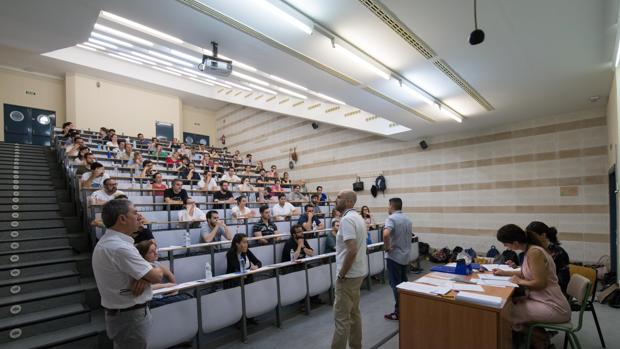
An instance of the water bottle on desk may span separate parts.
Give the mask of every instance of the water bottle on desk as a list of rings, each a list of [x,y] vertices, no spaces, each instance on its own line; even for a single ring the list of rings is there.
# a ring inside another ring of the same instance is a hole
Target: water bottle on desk
[[[292,262],[296,261],[295,251],[292,248],[290,251],[290,261]]]
[[[205,265],[205,279],[208,280],[212,278],[212,271],[211,266],[209,262],[208,261]]]
[[[191,245],[191,242],[190,235],[189,231],[185,231],[184,235],[185,239],[185,245],[186,247]]]
[[[240,273],[245,273],[246,271],[246,267],[245,258],[242,256],[239,257]]]

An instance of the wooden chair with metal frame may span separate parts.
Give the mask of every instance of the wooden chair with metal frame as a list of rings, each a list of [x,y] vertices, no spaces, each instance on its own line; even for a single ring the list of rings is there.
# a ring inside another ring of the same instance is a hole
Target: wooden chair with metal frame
[[[568,296],[576,300],[576,301],[580,306],[577,325],[573,325],[572,321],[557,324],[545,323],[532,323],[528,325],[527,340],[526,348],[530,348],[531,339],[534,328],[541,328],[547,330],[552,330],[565,333],[566,340],[571,344],[571,348],[581,349],[581,345],[575,333],[581,329],[583,316],[592,288],[591,282],[586,278],[578,274],[572,274],[567,289]]]
[[[597,276],[597,272],[594,268],[570,264],[569,267],[571,278],[573,274],[577,274],[586,277],[590,281],[592,285],[592,289],[591,296],[586,305],[585,311],[590,311],[592,314],[602,347],[606,348],[605,342],[603,336],[594,306],[598,281]],[[574,302],[571,302],[571,307],[572,311],[580,311],[580,305]],[[563,347],[566,348],[566,345]]]

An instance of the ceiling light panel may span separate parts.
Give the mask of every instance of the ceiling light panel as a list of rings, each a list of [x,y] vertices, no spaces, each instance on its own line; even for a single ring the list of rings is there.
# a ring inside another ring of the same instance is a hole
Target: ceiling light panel
[[[91,36],[99,40],[103,40],[117,45],[130,48],[134,46],[133,44],[114,38],[97,32],[92,31]]]
[[[136,60],[140,62],[145,63],[152,65],[156,65],[156,63],[141,58],[134,55],[129,54],[124,52],[114,52],[117,54],[130,59]]]
[[[271,90],[251,83],[248,83],[248,87],[249,86],[260,91],[262,91],[269,94],[276,95],[277,95],[277,92]]]
[[[142,32],[159,38],[163,40],[177,44],[182,44],[183,40],[168,34],[130,20],[116,15],[105,11],[101,11],[100,16],[106,19]]]
[[[96,52],[97,50],[96,48],[88,46],[81,44],[77,44],[76,46],[81,48]]]
[[[307,88],[297,84],[281,78],[277,76],[273,75],[269,75],[269,78],[275,81],[298,89],[304,91],[308,91],[308,89]]]
[[[98,40],[91,37],[91,38],[88,39],[88,42],[90,42],[100,46],[103,46],[107,48],[114,49],[118,49],[119,47],[117,46],[104,41]]]
[[[204,81],[206,80],[202,80],[195,78],[190,78],[190,80],[198,82],[204,84],[211,86],[214,86],[214,84],[210,82]]]
[[[343,41],[335,39],[332,39],[332,44],[335,50],[345,56],[351,61],[371,72],[384,79],[389,80],[391,74],[385,69],[380,67],[375,63],[370,63],[370,58],[364,57],[364,54],[360,52],[354,52],[358,50],[347,44]]]
[[[86,41],[88,42],[85,42],[81,45],[89,46],[89,47],[104,51],[106,50],[106,48],[102,46]],[[78,45],[80,45],[79,43]]]
[[[182,75],[178,73],[167,70],[168,69],[161,68],[157,66],[152,66],[152,68],[157,70],[163,72],[173,75],[181,77]]]
[[[237,72],[233,70],[231,74],[236,77],[264,86],[269,86],[269,82],[268,84],[267,82],[253,77],[242,73]]]
[[[334,103],[341,105],[345,105],[347,104],[343,102],[334,98],[333,98],[321,93],[309,91],[311,93],[316,96],[320,98],[328,101]]]
[[[308,97],[299,93],[289,90],[285,88],[277,87],[277,90],[281,92],[289,95],[295,97],[305,100],[308,98]]]
[[[134,59],[128,58],[115,53],[106,53],[110,56],[120,59],[136,64],[142,65],[143,63],[138,61]]]
[[[108,27],[98,23],[95,23],[94,28],[95,29],[101,32],[104,32],[108,34],[112,35],[146,46],[150,46],[151,48],[155,44],[152,42],[124,32]]]
[[[136,51],[132,51],[130,52],[134,55],[142,58],[148,60],[167,66],[172,66],[172,63],[153,57]]]
[[[191,55],[174,49],[170,49],[170,54],[171,54],[177,57],[182,58],[188,61],[198,64],[202,63],[202,56],[195,55]]]
[[[311,35],[313,31],[313,24],[304,16],[283,2],[278,0],[254,0],[254,3],[270,12],[278,18],[308,35]]]
[[[188,62],[156,51],[152,50],[148,50],[149,54],[168,61],[181,65],[188,67],[194,67],[196,66]]]

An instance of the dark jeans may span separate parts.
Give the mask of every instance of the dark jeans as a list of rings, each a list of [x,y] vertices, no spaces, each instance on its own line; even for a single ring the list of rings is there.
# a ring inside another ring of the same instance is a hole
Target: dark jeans
[[[387,272],[388,270],[389,283],[392,288],[395,301],[395,308],[394,312],[399,315],[399,304],[398,291],[396,287],[400,283],[408,281],[407,270],[408,272],[408,265],[402,265],[388,258],[386,260]]]

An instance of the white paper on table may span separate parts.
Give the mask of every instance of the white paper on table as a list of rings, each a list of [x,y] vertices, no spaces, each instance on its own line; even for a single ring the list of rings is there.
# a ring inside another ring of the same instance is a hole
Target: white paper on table
[[[479,285],[491,286],[496,287],[511,287],[516,288],[519,286],[518,285],[509,281],[497,280],[482,280],[482,283],[479,283]]]
[[[454,283],[452,286],[453,291],[454,290],[461,291],[469,291],[484,292],[484,290],[481,286],[477,285],[467,284],[458,283]]]
[[[505,271],[520,271],[520,268],[514,268],[508,265],[504,264],[481,264],[480,266],[484,268],[489,271],[492,271],[493,269],[497,269]]]
[[[444,266],[451,267],[456,267],[457,265],[457,263],[455,262],[451,262],[453,263],[448,263]]]
[[[448,293],[452,290],[452,287],[450,286],[442,286],[440,287],[435,287],[435,290],[431,291],[432,294],[440,295],[444,295]]]
[[[397,288],[410,291],[427,294],[433,294],[432,292],[436,290],[438,288],[435,286],[428,285],[412,282],[404,282],[398,285],[397,284]]]
[[[468,292],[458,292],[455,298],[457,300],[488,306],[500,308],[502,304],[502,298],[500,297],[480,294]]]
[[[481,279],[488,280],[509,281],[511,278],[511,276],[498,276],[491,274],[479,274],[479,278]]]
[[[419,283],[423,283],[430,284],[436,286],[443,286],[443,287],[452,285],[452,282],[448,280],[443,279],[439,279],[432,277],[425,276],[415,280],[415,281]]]

